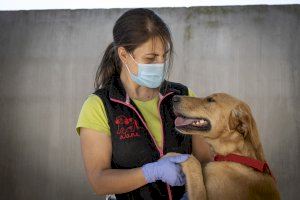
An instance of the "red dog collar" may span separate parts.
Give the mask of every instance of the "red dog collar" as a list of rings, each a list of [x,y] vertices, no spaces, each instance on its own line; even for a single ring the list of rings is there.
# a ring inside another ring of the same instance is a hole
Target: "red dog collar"
[[[274,180],[276,181],[276,180],[271,171],[267,163],[262,161],[244,156],[242,156],[235,154],[229,154],[225,156],[217,154],[214,158],[214,161],[229,161],[238,163],[243,164],[263,173],[266,172],[270,175],[271,175]]]

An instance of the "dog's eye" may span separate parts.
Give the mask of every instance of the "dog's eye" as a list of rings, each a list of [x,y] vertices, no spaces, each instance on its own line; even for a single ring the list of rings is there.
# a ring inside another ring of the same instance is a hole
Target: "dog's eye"
[[[207,97],[207,101],[210,102],[215,102],[215,100],[211,97]]]

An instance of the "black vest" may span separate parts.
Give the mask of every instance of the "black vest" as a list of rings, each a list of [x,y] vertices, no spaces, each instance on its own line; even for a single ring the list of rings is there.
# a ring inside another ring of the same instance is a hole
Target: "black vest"
[[[118,76],[113,76],[108,85],[93,92],[102,99],[105,107],[111,134],[112,146],[112,154],[111,169],[127,169],[141,167],[147,163],[156,161],[168,152],[186,153],[191,154],[192,150],[192,139],[191,135],[178,134],[174,128],[174,121],[176,117],[173,111],[172,97],[175,95],[188,95],[188,88],[180,83],[176,83],[164,80],[160,92],[160,99],[158,105],[162,122],[163,134],[163,149],[160,150],[146,125],[146,122],[138,108],[126,93],[122,83]],[[181,198],[185,191],[185,186],[171,186],[161,181],[156,182],[145,185],[130,192],[115,195],[118,200],[128,199],[135,200],[141,199],[150,200],[176,200]]]

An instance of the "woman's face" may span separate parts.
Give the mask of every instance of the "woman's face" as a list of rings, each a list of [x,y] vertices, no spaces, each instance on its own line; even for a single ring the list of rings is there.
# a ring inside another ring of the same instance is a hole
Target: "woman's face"
[[[142,63],[146,64],[153,63],[164,63],[166,60],[168,55],[168,51],[165,51],[165,49],[161,40],[157,37],[150,39],[135,49],[132,54],[132,58],[129,54],[124,48],[118,50],[119,52],[120,57],[124,64],[125,63],[126,63],[130,71],[136,75],[138,74],[138,68],[137,63]],[[124,65],[122,71],[125,67]],[[125,69],[125,71],[129,72]]]

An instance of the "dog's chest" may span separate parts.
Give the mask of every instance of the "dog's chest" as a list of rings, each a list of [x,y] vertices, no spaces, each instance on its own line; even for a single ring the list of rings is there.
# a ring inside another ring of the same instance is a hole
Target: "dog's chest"
[[[221,195],[227,199],[239,199],[249,193],[249,189],[254,182],[258,181],[259,172],[255,172],[251,169],[238,163],[224,162],[211,162],[202,168],[203,173],[204,183],[207,191],[208,199],[219,199]]]

